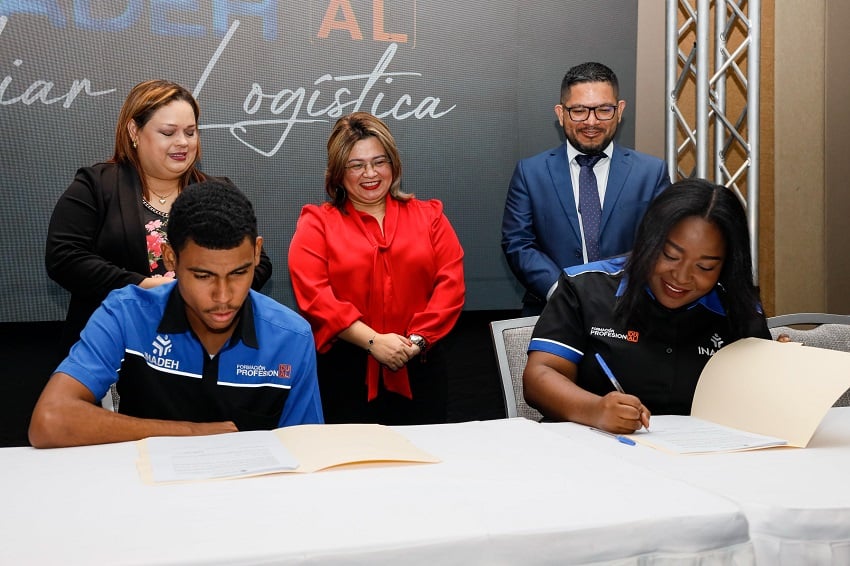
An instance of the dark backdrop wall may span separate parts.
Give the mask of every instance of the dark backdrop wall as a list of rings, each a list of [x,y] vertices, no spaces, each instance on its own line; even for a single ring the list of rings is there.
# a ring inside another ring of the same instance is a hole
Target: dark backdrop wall
[[[254,201],[276,274],[264,291],[287,305],[294,305],[286,267],[287,249],[301,206],[323,200],[324,144],[336,117],[360,109],[382,116],[398,139],[404,166],[403,187],[421,198],[441,198],[465,249],[469,310],[514,309],[522,295],[501,254],[499,228],[506,189],[515,161],[561,142],[552,108],[558,100],[559,81],[569,66],[588,59],[606,62],[619,74],[623,98],[634,100],[637,1],[491,0],[304,0],[300,1],[94,0],[7,0],[0,2],[0,205],[5,214],[0,229],[4,249],[0,285],[0,322],[63,320],[68,295],[46,277],[42,262],[46,227],[54,204],[78,167],[107,159],[111,154],[114,124],[125,95],[134,84],[150,78],[169,78],[193,90],[201,105],[202,169],[232,178]],[[635,133],[627,110],[619,141],[631,144]]]

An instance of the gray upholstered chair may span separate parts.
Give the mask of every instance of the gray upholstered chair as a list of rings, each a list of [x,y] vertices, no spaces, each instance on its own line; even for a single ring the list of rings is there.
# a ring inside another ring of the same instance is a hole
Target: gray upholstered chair
[[[767,319],[769,329],[774,340],[781,334],[787,334],[792,341],[802,343],[808,346],[850,352],[850,315],[843,315],[816,313],[797,313],[776,316]],[[835,402],[833,406],[850,406],[850,389]],[[806,329],[797,328],[793,326],[806,326]]]
[[[527,360],[527,350],[534,326],[538,320],[536,316],[490,322],[490,326],[500,374],[507,417],[523,417],[537,421],[542,420],[542,415],[536,410],[526,404],[523,394],[522,381],[522,376]]]

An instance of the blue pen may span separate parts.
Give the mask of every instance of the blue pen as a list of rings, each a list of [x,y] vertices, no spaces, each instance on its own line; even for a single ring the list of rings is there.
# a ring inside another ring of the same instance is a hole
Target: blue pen
[[[619,393],[625,393],[623,389],[615,377],[613,373],[599,353],[595,353],[595,357],[598,362],[606,375],[611,382],[615,388]]]
[[[598,362],[606,375],[615,388],[619,393],[626,394],[616,378],[613,373],[599,353],[595,353],[595,357]],[[634,442],[627,438],[624,440],[628,440],[627,444],[634,444]],[[642,413],[638,416],[642,419]],[[603,430],[598,432],[604,432]],[[648,425],[647,428],[648,431]]]
[[[636,442],[630,438],[621,435],[617,435],[597,428],[589,427],[591,431],[599,433],[616,439],[621,443],[632,446],[636,446]]]

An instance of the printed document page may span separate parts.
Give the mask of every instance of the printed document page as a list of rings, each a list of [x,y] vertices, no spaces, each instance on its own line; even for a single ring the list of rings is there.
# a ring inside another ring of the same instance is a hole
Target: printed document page
[[[150,465],[151,479],[156,482],[200,480],[265,474],[295,469],[299,464],[289,451],[271,431],[247,431],[243,432],[191,437],[154,437],[143,440]]]
[[[635,440],[661,450],[682,454],[691,454],[711,452],[722,452],[748,450],[786,445],[788,443],[783,439],[750,433],[689,416],[669,415],[652,416],[650,431],[640,431],[629,436]]]
[[[272,431],[253,431],[205,436],[183,437],[153,437],[138,441],[139,460],[137,466],[143,481],[150,483],[234,478],[285,472],[309,473],[337,466],[407,462],[416,463],[435,463],[441,461],[418,448],[400,433],[389,427],[376,424],[337,424],[333,425],[300,425],[282,428]]]

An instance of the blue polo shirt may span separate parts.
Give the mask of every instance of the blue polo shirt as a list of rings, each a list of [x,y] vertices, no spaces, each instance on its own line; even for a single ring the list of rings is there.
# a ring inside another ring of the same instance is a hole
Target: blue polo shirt
[[[316,373],[315,348],[310,326],[301,316],[266,296],[251,291],[243,306],[232,337],[214,357],[209,356],[189,325],[183,301],[176,282],[148,290],[132,285],[111,292],[94,314],[67,357],[56,370],[72,376],[89,389],[97,400],[102,398],[114,382],[120,395],[119,413],[137,417],[198,422],[233,421],[239,430],[271,429],[283,426],[324,422]]]
[[[689,414],[696,385],[703,368],[713,354],[736,339],[717,287],[694,303],[677,309],[669,309],[657,302],[648,290],[632,323],[615,316],[614,309],[627,284],[624,274],[625,256],[569,268],[564,271],[534,330],[528,351],[544,351],[561,357],[577,365],[577,386],[601,396],[615,390],[593,355],[599,353],[610,367],[626,393],[636,395],[653,414]],[[760,315],[749,323],[744,335],[770,339],[764,317]]]

